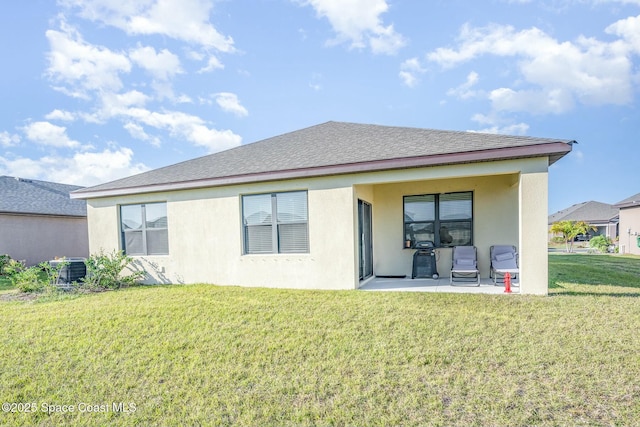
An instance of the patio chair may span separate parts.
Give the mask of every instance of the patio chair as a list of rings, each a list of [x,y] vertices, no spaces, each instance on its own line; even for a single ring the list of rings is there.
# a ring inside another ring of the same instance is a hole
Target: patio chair
[[[454,278],[474,279],[475,286],[480,286],[480,273],[477,266],[477,251],[475,246],[454,246],[452,254],[452,265],[450,277],[450,284],[454,286]],[[465,281],[469,284],[469,279]]]
[[[518,260],[518,254],[515,246],[509,245],[495,245],[490,247],[490,258],[491,262],[490,271],[490,276],[494,281],[494,285],[497,285],[498,276],[500,276],[504,279],[504,275],[509,272],[513,280],[515,279],[519,273]]]

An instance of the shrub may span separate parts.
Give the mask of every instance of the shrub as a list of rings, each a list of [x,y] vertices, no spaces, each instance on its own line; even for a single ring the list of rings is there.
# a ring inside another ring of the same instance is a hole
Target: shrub
[[[599,235],[592,238],[589,243],[590,247],[597,249],[598,251],[603,253],[607,253],[608,251],[609,246],[612,245],[612,241],[608,238],[607,237],[602,235]]]
[[[106,255],[102,249],[99,253],[91,255],[85,262],[87,268],[87,272],[86,276],[83,280],[83,287],[92,290],[96,290],[117,289],[125,286],[129,286],[133,285],[144,277],[145,271],[134,270],[131,266],[133,259],[125,255],[123,251],[115,251]],[[130,270],[123,274],[123,272],[126,269]]]
[[[6,254],[2,254],[1,256],[0,254],[0,277],[9,273],[5,272],[5,267],[10,263],[8,262],[12,260],[10,256]]]
[[[11,259],[5,267],[5,271],[7,272],[14,287],[18,288],[21,292],[42,292],[46,290],[53,291],[57,289],[55,286],[57,284],[61,269],[69,263],[62,262],[53,267],[47,262],[40,263],[37,266],[27,267],[22,263]]]
[[[13,286],[24,292],[40,292],[44,290],[45,284],[41,277],[41,271],[38,267],[34,266],[28,268],[21,262],[14,260],[10,260],[8,264],[5,266],[5,270],[8,274]]]

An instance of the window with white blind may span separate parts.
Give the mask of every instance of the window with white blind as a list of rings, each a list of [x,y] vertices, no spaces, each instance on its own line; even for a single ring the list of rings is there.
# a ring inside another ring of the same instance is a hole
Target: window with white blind
[[[243,233],[245,254],[285,253],[309,253],[307,197],[307,191],[251,195],[242,196]]]
[[[453,193],[404,196],[404,232],[405,247],[414,247],[416,242],[428,240],[434,242],[436,246],[443,247],[473,245],[473,192],[458,192]]]
[[[169,253],[168,240],[168,229],[166,203],[155,203],[128,205],[120,205],[120,212],[121,234],[122,249],[128,255],[165,255]]]

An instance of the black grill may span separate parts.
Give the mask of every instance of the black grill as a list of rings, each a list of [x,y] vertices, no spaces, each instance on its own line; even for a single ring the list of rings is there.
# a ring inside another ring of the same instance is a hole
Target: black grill
[[[420,241],[415,244],[415,248],[418,249],[413,256],[413,260],[412,279],[419,278],[430,278],[437,279],[439,276],[437,272],[437,267],[435,249],[435,245],[430,241]]]

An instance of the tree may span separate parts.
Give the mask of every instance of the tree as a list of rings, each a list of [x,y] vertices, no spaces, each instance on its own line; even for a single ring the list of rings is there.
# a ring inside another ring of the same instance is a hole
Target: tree
[[[580,234],[587,234],[589,230],[597,230],[597,228],[583,221],[572,221],[566,220],[553,223],[549,231],[555,234],[561,234],[566,246],[566,252],[572,252],[573,246],[573,242],[576,236]]]

